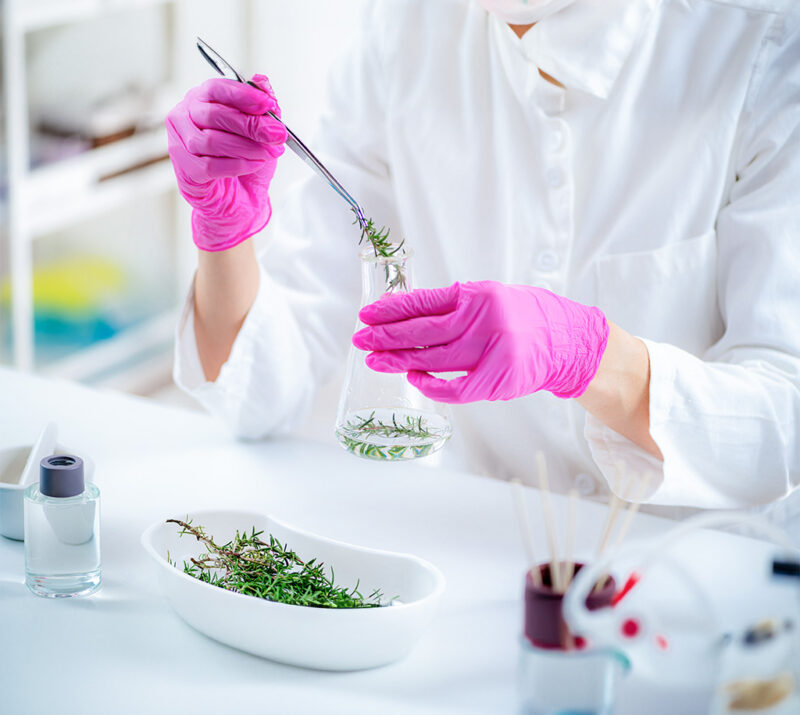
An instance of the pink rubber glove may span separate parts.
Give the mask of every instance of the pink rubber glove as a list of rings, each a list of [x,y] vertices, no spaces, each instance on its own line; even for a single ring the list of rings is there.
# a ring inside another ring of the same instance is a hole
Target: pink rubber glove
[[[169,152],[181,194],[192,207],[192,231],[195,244],[204,251],[220,251],[233,247],[264,228],[272,215],[268,189],[286,138],[286,128],[264,113],[271,111],[280,116],[278,104],[267,78],[261,74],[252,78],[264,91],[227,79],[212,79],[190,90],[182,101],[171,110],[166,119]]]
[[[365,360],[375,371],[395,373],[408,372],[408,380],[429,398],[442,402],[463,403],[481,400],[510,400],[545,389],[562,398],[581,396],[595,375],[608,340],[609,327],[604,315],[599,309],[582,305],[540,288],[481,281],[453,285],[446,288],[387,295],[362,309],[358,317],[368,326],[353,335],[353,343],[357,348],[374,351]],[[466,375],[448,381],[432,376],[429,372],[455,372],[466,371]]]

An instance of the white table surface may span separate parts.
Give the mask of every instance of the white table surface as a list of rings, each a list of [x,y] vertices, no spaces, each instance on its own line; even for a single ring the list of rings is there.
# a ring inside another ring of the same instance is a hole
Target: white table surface
[[[189,713],[512,713],[516,711],[515,672],[521,623],[521,594],[524,559],[507,483],[415,464],[383,465],[361,460],[333,447],[289,439],[244,444],[231,439],[215,421],[205,415],[158,406],[148,401],[0,369],[0,447],[32,442],[47,419],[58,421],[60,442],[93,459],[102,496],[103,588],[90,598],[52,600],[34,597],[25,589],[23,544],[0,538],[0,711],[3,715]],[[212,641],[185,624],[161,597],[138,537],[149,524],[197,508],[259,509],[304,529],[352,543],[416,554],[437,564],[447,578],[447,589],[434,622],[412,653],[400,663],[371,671],[338,674],[303,670],[263,660]],[[620,715],[704,712],[704,699],[694,693],[668,692],[633,675],[622,685],[617,710]],[[591,553],[606,513],[602,504],[579,502],[578,555]],[[671,522],[638,514],[630,538],[663,532]],[[759,597],[740,587],[726,602],[732,613]],[[740,548],[741,537],[713,534],[714,548]],[[554,497],[557,515],[564,516],[566,500]],[[544,544],[544,530],[535,523],[537,543]]]

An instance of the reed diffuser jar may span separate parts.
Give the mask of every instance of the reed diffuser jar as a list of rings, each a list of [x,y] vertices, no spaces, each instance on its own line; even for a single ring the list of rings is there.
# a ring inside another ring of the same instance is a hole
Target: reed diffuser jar
[[[525,715],[612,715],[614,706],[617,682],[629,671],[630,664],[621,653],[612,649],[588,647],[582,638],[571,633],[562,615],[562,603],[564,592],[554,588],[549,564],[535,566],[540,578],[534,579],[531,570],[526,574],[525,589],[524,633],[521,639],[518,672],[519,712]],[[586,599],[586,607],[590,610],[609,607],[616,589],[614,578],[609,578],[605,583],[599,584]],[[570,564],[577,574],[583,564]]]
[[[406,460],[427,456],[439,450],[452,434],[449,406],[428,399],[407,381],[405,374],[390,374],[373,371],[365,362],[367,353],[350,345],[345,377],[340,399],[335,430],[337,438],[344,448],[360,457],[384,461]],[[362,283],[361,307],[376,301],[386,294],[395,294],[412,290],[411,251],[400,244],[395,244],[381,256],[370,246],[360,252]],[[356,330],[365,326],[358,320]]]

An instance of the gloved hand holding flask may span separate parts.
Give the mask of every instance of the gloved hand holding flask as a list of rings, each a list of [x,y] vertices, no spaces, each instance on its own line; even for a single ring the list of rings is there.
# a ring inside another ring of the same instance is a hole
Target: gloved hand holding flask
[[[212,79],[190,90],[182,101],[171,110],[166,119],[169,151],[181,194],[192,207],[192,231],[195,244],[203,251],[222,251],[237,245],[264,228],[272,215],[268,190],[279,156],[283,153],[287,130],[265,112],[271,111],[280,117],[280,109],[267,77],[255,74],[251,80],[265,91],[226,79]]]
[[[407,372],[409,381],[428,397],[440,402],[463,403],[481,400],[510,400],[545,389],[562,398],[581,396],[595,376],[608,341],[609,325],[600,309],[582,305],[541,288],[521,285],[507,285],[492,281],[455,283],[445,288],[385,296],[362,309],[358,316],[368,326],[354,335],[353,343],[357,348],[373,351],[365,360],[372,369],[382,372]],[[449,380],[434,377],[430,372],[455,372],[466,371],[466,375]]]

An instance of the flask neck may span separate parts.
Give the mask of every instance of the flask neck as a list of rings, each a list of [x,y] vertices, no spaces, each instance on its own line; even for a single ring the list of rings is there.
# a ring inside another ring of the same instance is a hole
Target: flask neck
[[[361,260],[362,288],[362,306],[376,301],[386,294],[409,292],[413,289],[410,261],[412,254],[410,250],[400,247],[396,252],[389,256],[376,256],[372,247],[368,247],[359,253]]]

